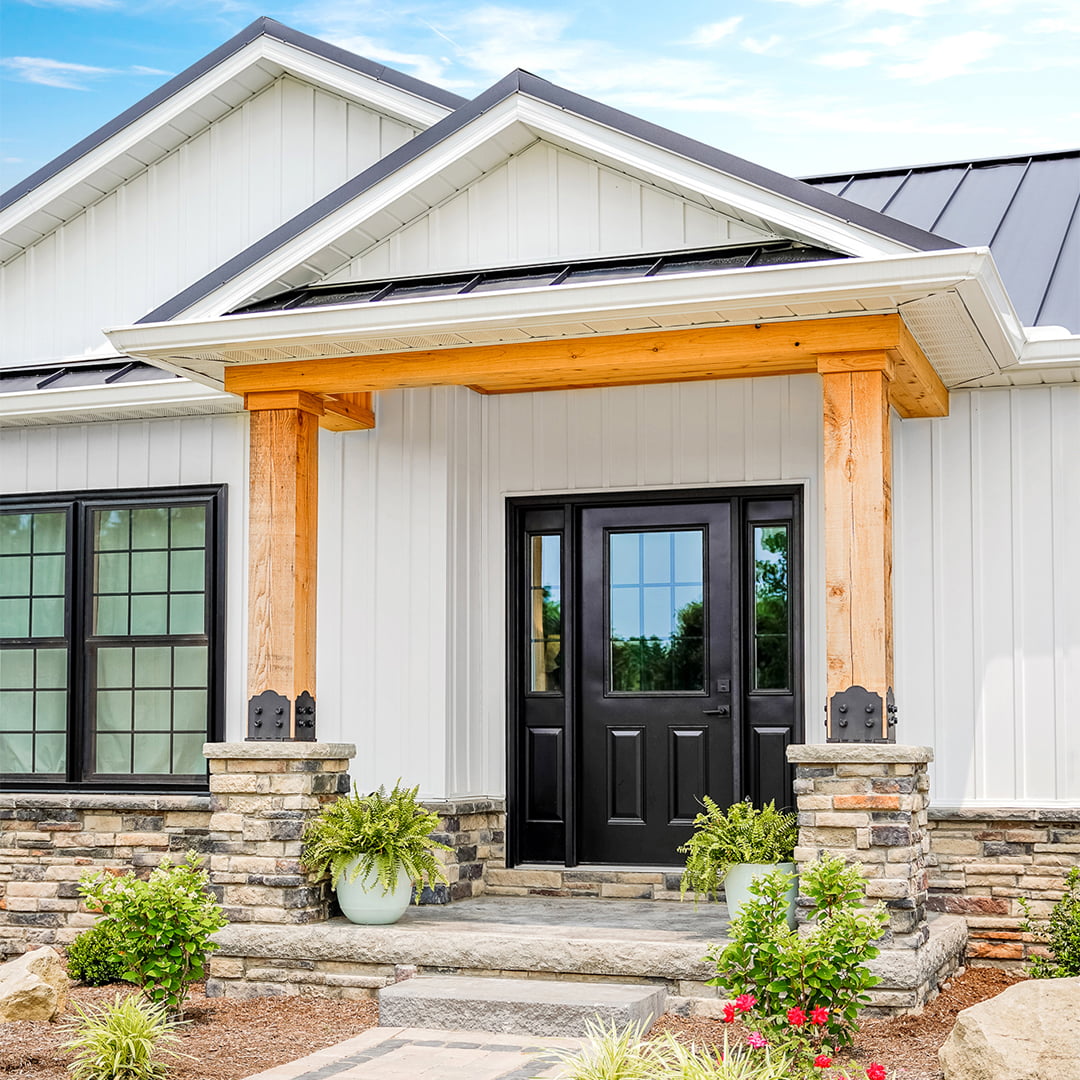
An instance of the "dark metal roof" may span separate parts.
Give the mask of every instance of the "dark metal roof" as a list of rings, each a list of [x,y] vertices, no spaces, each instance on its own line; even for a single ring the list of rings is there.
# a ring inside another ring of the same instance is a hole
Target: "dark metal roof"
[[[0,395],[12,393],[49,389],[53,390],[82,388],[146,382],[165,379],[178,379],[182,377],[142,361],[132,361],[125,358],[118,358],[112,361],[62,365],[47,365],[31,368],[17,368],[0,370]]]
[[[294,289],[235,309],[230,315],[425,297],[462,295],[509,289],[652,277],[663,277],[714,270],[744,269],[752,266],[783,265],[848,257],[841,253],[797,243],[781,241],[755,245],[677,251],[636,256],[559,262],[486,270],[316,286]]]
[[[1080,150],[833,175],[808,178],[807,183],[905,222],[950,238],[963,246],[989,246],[1017,312],[1025,325],[1061,325],[1080,333]]]
[[[565,89],[522,70],[517,70],[332,192],[143,317],[140,323],[170,320],[359,195],[515,93],[524,94],[747,181],[919,250],[942,250],[960,245],[816,188]]]
[[[465,103],[467,99],[293,29],[266,16],[255,20],[233,37],[106,124],[0,196],[0,210],[4,209],[141,117],[259,37],[265,35],[302,49],[427,100],[454,110]]]

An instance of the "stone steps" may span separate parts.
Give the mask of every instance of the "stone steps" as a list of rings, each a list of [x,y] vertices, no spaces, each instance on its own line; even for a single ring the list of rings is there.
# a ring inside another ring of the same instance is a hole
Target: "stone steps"
[[[610,981],[600,983],[458,976],[418,976],[379,990],[380,1026],[476,1030],[496,1033],[537,1036],[584,1036],[590,1023],[647,1028],[665,1011],[667,994],[663,986],[650,984],[626,984]]]

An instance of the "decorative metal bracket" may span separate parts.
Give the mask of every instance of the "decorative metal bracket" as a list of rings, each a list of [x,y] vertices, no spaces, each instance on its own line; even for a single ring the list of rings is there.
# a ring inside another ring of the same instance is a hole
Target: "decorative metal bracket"
[[[267,690],[250,699],[248,705],[248,741],[279,741],[291,739],[291,724],[292,708],[288,698],[272,690]]]
[[[308,691],[304,691],[297,697],[295,705],[296,728],[294,737],[296,741],[316,741],[315,729],[316,703],[314,698]]]
[[[888,689],[884,706],[880,694],[869,691],[861,686],[854,686],[833,695],[827,708],[829,720],[828,742],[875,743],[895,743],[895,726],[897,722],[897,709],[892,688]],[[888,732],[887,736],[883,735],[883,730]]]

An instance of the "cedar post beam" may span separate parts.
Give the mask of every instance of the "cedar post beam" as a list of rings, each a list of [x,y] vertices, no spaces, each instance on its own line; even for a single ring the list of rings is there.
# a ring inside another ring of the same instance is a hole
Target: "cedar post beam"
[[[321,399],[301,390],[245,394],[245,407],[250,411],[248,641],[249,738],[264,739],[313,740],[316,661],[316,614],[319,421],[325,411]]]
[[[819,354],[818,362],[823,385],[827,680],[829,702],[828,737],[834,741],[890,741],[894,738],[887,707],[893,682],[892,563],[890,387],[894,374],[894,361],[888,351]],[[865,710],[860,702],[841,731],[833,729],[833,697],[858,686],[881,698],[874,728],[867,730]]]

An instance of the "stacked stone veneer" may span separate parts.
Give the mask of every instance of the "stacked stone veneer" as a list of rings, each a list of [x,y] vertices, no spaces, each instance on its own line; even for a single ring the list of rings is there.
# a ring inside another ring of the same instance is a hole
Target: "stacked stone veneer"
[[[349,791],[348,765],[356,750],[352,743],[256,742],[206,744],[203,750],[209,761],[212,814],[209,821],[210,878],[212,890],[217,895],[230,922],[281,923],[294,924],[324,921],[329,917],[331,901],[330,885],[324,876],[306,873],[300,863],[303,833],[307,823],[325,805]]]
[[[210,799],[207,795],[67,794],[0,794],[0,958],[42,945],[67,944],[96,919],[79,901],[78,880],[98,869],[133,869],[146,874],[166,856],[178,862],[187,850],[208,851],[210,843]]]
[[[1024,913],[1019,900],[1027,900],[1035,920],[1045,919],[1063,893],[1066,872],[1080,862],[1080,807],[990,809],[944,807],[930,809],[929,910],[962,915],[969,926],[968,958],[977,963],[1018,968],[1028,956],[1043,949],[1032,936],[1021,931]]]
[[[571,869],[541,866],[523,866],[508,870],[490,865],[485,874],[485,892],[489,895],[513,896],[607,898],[616,899],[680,900],[681,871],[666,869],[619,869],[603,867],[582,867]]]
[[[801,874],[814,859],[835,855],[863,865],[868,902],[882,902],[890,918],[880,945],[882,955],[871,967],[882,980],[871,996],[878,1011],[902,1011],[918,1008],[937,994],[937,987],[960,963],[967,937],[963,920],[941,915],[932,923],[927,919],[929,833],[928,826],[929,780],[927,768],[934,755],[929,747],[882,744],[828,744],[789,746],[788,759],[796,765],[795,790],[799,823],[799,839],[794,858]],[[799,896],[800,913],[810,906],[809,898]]]
[[[505,866],[505,803],[502,799],[473,798],[458,800],[428,801],[423,805],[440,816],[439,828],[433,835],[434,839],[449,846],[452,851],[436,853],[448,881],[431,887],[425,886],[418,901],[423,904],[442,904],[482,894],[485,890],[486,875]]]

